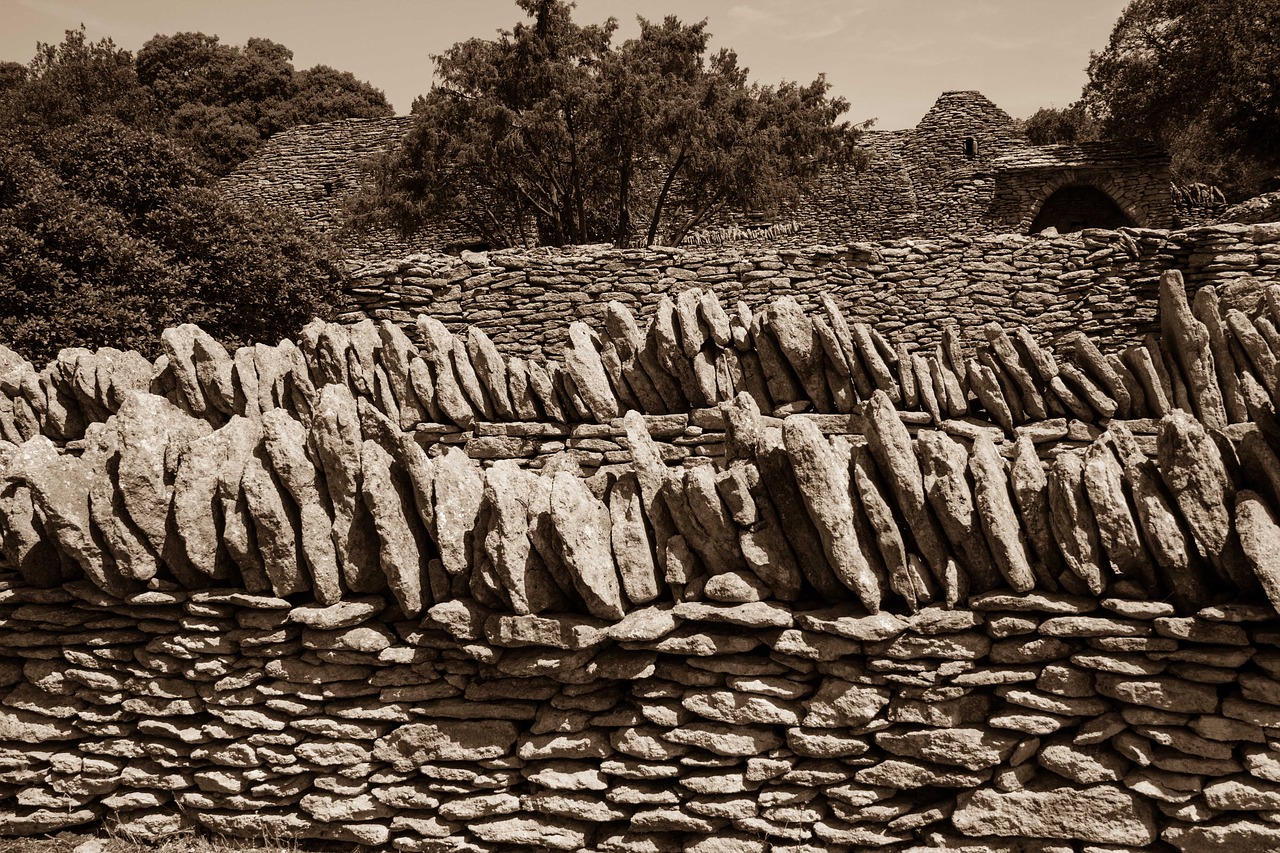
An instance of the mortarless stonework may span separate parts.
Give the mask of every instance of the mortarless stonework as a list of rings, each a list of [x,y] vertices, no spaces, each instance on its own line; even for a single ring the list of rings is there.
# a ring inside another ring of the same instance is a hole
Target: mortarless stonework
[[[948,331],[935,350],[883,335],[827,302],[811,314],[785,298],[746,314],[694,290],[662,303],[644,323],[616,304],[599,324],[571,328],[562,358],[530,362],[423,316],[416,345],[393,323],[311,324],[297,341],[227,352],[192,325],[168,330],[157,363],[115,351],[68,350],[42,370],[0,350],[0,619],[0,833],[34,835],[103,822],[146,839],[196,826],[231,835],[318,838],[410,851],[540,848],[593,851],[1024,850],[1276,850],[1280,730],[1279,432],[1274,415],[1279,287],[1243,286],[1232,305],[1170,273],[1161,278],[1159,334],[1122,351],[1078,337],[1050,352],[1022,330],[990,324],[969,351]]]
[[[1072,334],[1083,331],[1104,348],[1136,343],[1159,327],[1155,308],[1160,273],[1180,269],[1193,293],[1210,284],[1227,295],[1237,288],[1251,289],[1250,278],[1269,284],[1280,280],[1280,224],[1208,226],[1178,231],[1132,229],[1094,230],[1052,238],[1013,235],[961,236],[798,248],[613,249],[605,246],[467,253],[461,258],[436,254],[354,265],[347,288],[351,309],[346,318],[392,319],[409,327],[418,313],[427,312],[457,333],[474,324],[506,351],[526,357],[557,353],[572,320],[600,324],[607,302],[616,300],[647,321],[661,300],[692,288],[711,289],[727,308],[742,300],[754,311],[781,296],[793,296],[809,311],[818,311],[821,293],[833,296],[850,319],[869,323],[885,335],[922,346],[940,343],[942,325],[954,321],[966,346],[982,339],[981,327],[991,321],[1028,328],[1038,340],[1055,347]]]
[[[825,169],[795,204],[775,211],[724,211],[686,242],[766,242],[800,246],[953,234],[1029,233],[1051,225],[1062,231],[1125,225],[1154,228],[1196,224],[1197,207],[1181,197],[1176,218],[1167,155],[1162,151],[1101,142],[1072,145],[1032,145],[1007,114],[977,91],[945,91],[913,129],[865,132],[860,142],[864,164]],[[474,241],[478,232],[458,217],[441,217],[407,239],[388,231],[360,234],[345,232],[344,200],[361,185],[373,155],[397,147],[411,125],[412,118],[356,119],[294,128],[274,136],[252,157],[219,182],[220,191],[229,199],[287,207],[313,227],[337,237],[351,257],[377,261]],[[1097,206],[1057,205],[1051,201],[1082,186],[1097,192]]]

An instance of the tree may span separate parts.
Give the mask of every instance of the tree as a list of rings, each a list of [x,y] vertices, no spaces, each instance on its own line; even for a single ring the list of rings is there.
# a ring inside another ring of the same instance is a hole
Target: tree
[[[323,65],[298,73],[293,67],[291,50],[268,39],[250,38],[243,48],[221,44],[217,36],[189,32],[154,36],[137,52],[138,81],[151,93],[163,114],[162,130],[195,150],[206,168],[221,175],[249,156],[271,135],[292,126],[356,117],[373,118],[394,114],[383,93],[349,74]]]
[[[294,336],[311,317],[332,314],[345,273],[331,245],[286,214],[231,205],[212,191],[209,165],[224,171],[253,150],[267,135],[302,121],[391,112],[380,92],[326,66],[295,74],[287,48],[264,39],[250,39],[245,48],[231,48],[197,32],[155,37],[135,59],[106,39],[92,44],[81,29],[68,31],[62,45],[40,45],[30,66],[0,65],[0,339],[34,360],[49,359],[65,346],[123,346],[155,356],[162,329],[183,322],[197,322],[229,345]]]
[[[1065,144],[1094,141],[1100,137],[1098,123],[1087,110],[1083,101],[1077,101],[1064,108],[1041,108],[1022,122],[1022,128],[1024,133],[1032,143],[1039,145],[1056,144]]]
[[[1121,15],[1104,50],[1091,56],[1083,99],[1089,112],[1100,119],[1103,133],[1111,138],[1160,143],[1170,151],[1173,170],[1178,180],[1219,183],[1233,199],[1251,195],[1280,170],[1280,66],[1274,60],[1274,34],[1280,31],[1280,5],[1272,0],[1133,0]]]
[[[679,242],[687,233],[727,207],[757,207],[786,201],[825,164],[851,154],[858,130],[838,121],[848,103],[827,97],[829,86],[822,77],[807,86],[787,82],[774,87],[752,85],[731,50],[707,57],[706,21],[690,25],[668,16],[661,24],[640,19],[640,36],[614,46],[615,20],[584,26],[572,21],[571,5],[557,0],[516,0],[528,18],[492,40],[471,38],[434,57],[439,84],[414,104],[415,123],[400,149],[377,165],[372,184],[352,206],[357,223],[393,223],[408,233],[433,217],[461,212],[487,239],[500,244],[659,241]]]
[[[133,348],[156,356],[160,330],[178,323],[195,322],[231,345],[257,340],[272,342],[295,334],[310,317],[330,314],[344,273],[328,246],[285,215],[235,207],[201,184],[207,182],[187,150],[154,133],[131,128],[114,119],[100,116],[48,134],[35,149],[12,139],[0,147],[0,321],[0,339],[37,363],[70,346]]]
[[[90,43],[83,25],[79,29],[66,31],[64,42],[58,45],[39,43],[35,55],[21,76],[12,67],[5,72],[6,84],[0,87],[0,128],[29,140],[47,130],[74,124],[90,116],[111,116],[136,127],[152,127],[155,116],[150,96],[139,83],[130,52],[116,48],[109,38]]]

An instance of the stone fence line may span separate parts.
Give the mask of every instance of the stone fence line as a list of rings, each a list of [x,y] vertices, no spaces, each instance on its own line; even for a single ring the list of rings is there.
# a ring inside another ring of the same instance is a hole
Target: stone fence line
[[[1053,352],[1026,329],[985,324],[978,347],[947,326],[927,350],[848,317],[833,297],[725,307],[711,290],[684,289],[639,320],[622,302],[606,304],[601,323],[572,322],[559,359],[507,355],[478,327],[459,334],[424,314],[413,339],[393,320],[309,324],[297,341],[228,350],[193,325],[167,330],[156,362],[119,350],[68,350],[42,369],[0,351],[0,833],[25,835],[106,821],[126,834],[152,839],[196,825],[231,835],[320,838],[409,851],[494,850],[523,846],[608,853],[920,849],[1047,850],[1271,850],[1280,842],[1280,654],[1280,427],[1275,418],[1280,286],[1241,279],[1226,298],[1171,271],[1160,276],[1156,335],[1119,347],[1074,334]]]

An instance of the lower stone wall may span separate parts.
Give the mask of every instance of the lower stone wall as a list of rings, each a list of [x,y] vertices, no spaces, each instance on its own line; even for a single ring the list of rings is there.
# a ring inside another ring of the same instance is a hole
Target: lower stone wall
[[[575,615],[503,616],[458,600],[434,606],[423,620],[405,620],[376,595],[321,608],[239,591],[150,591],[117,602],[82,584],[38,591],[6,578],[0,604],[0,745],[0,833],[31,835],[103,821],[117,833],[154,840],[196,825],[230,835],[332,839],[405,851],[487,851],[529,847],[626,853],[853,850],[1082,851],[1280,849],[1280,622],[1269,608],[1225,605],[1180,618],[1169,604],[1053,595],[979,595],[965,608],[867,617],[851,606],[814,609],[771,602],[666,604],[635,610],[614,625]]]
[[[1280,421],[1280,287],[1238,287],[1241,309],[1169,271],[1160,281],[1160,336],[1115,354],[1078,335],[1060,362],[1023,329],[984,328],[987,345],[966,359],[953,344],[922,354],[880,338],[825,299],[819,318],[785,298],[751,316],[692,289],[665,303],[644,330],[617,304],[604,328],[573,323],[563,363],[509,360],[477,329],[455,339],[435,318],[420,317],[421,349],[394,323],[310,323],[298,340],[228,351],[194,325],[166,330],[157,362],[117,350],[65,351],[43,370],[0,348],[0,716],[0,834],[37,835],[82,825],[155,840],[191,826],[244,837],[313,838],[400,850],[497,851],[528,847],[620,853],[855,850],[1068,851],[1277,850],[1280,821]]]

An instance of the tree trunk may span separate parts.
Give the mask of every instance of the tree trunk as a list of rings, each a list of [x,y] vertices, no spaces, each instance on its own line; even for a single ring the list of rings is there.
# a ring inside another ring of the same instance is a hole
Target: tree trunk
[[[629,153],[623,156],[619,169],[619,179],[618,212],[615,229],[614,244],[620,248],[625,248],[629,239],[630,229],[630,185],[632,173],[632,161]]]
[[[653,213],[650,222],[646,239],[646,246],[652,246],[656,239],[657,231],[667,197],[675,177],[685,162],[686,150],[682,148],[667,176],[655,204]]]

